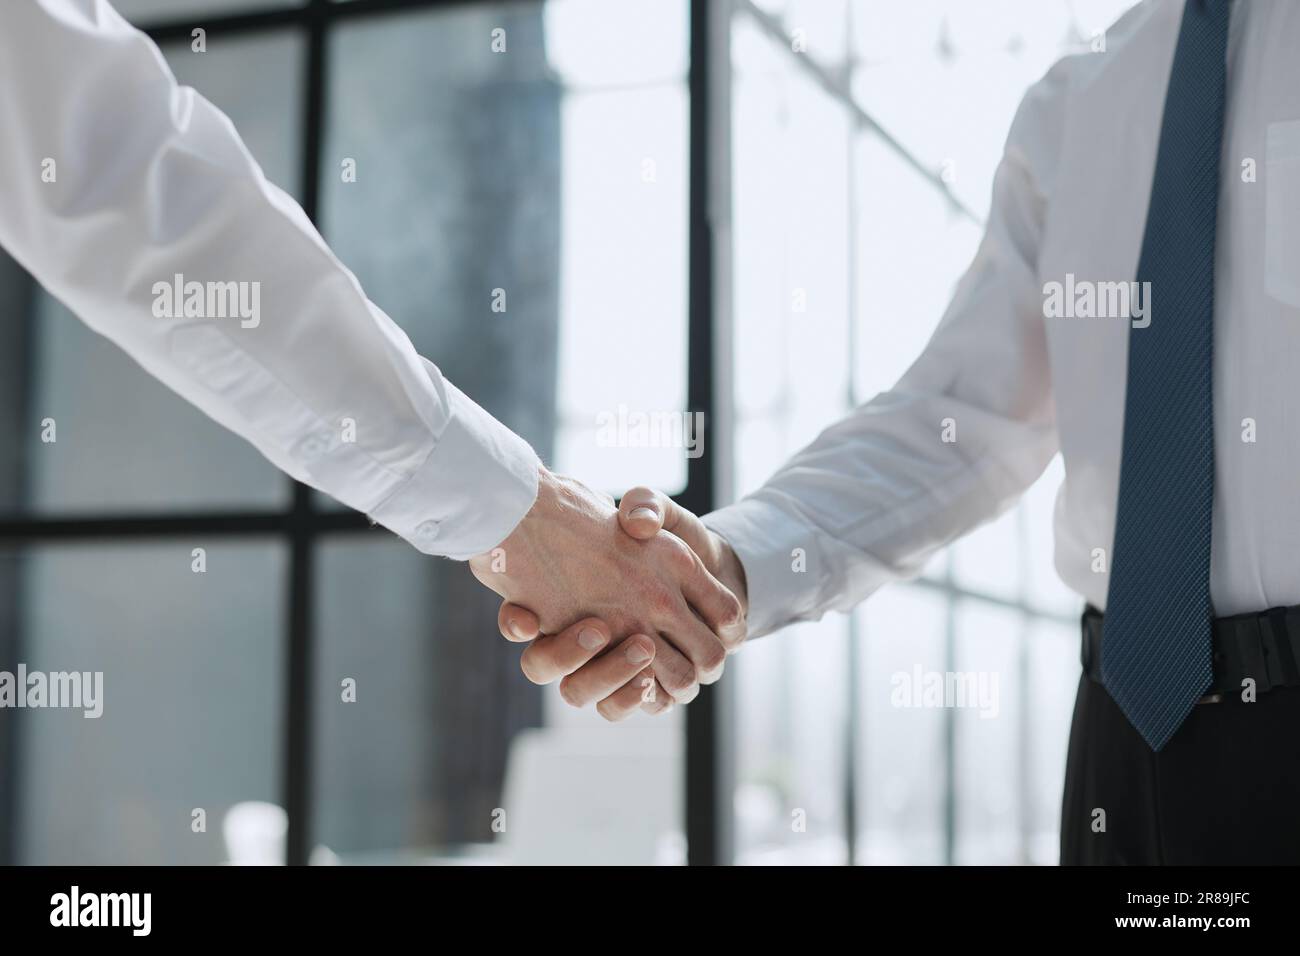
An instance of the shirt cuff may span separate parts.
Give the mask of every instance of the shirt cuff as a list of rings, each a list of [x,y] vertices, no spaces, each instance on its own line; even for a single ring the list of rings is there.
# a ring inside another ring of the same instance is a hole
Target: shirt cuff
[[[764,500],[752,497],[704,516],[702,522],[728,542],[744,567],[748,604],[748,637],[758,637],[797,621],[815,619],[821,616],[820,604],[826,572],[819,554],[815,534],[784,510]]]
[[[533,448],[451,384],[444,381],[449,419],[438,442],[421,466],[391,495],[369,513],[371,518],[404,538],[423,553],[464,560],[489,551],[507,538],[533,505],[537,495],[540,461]]]

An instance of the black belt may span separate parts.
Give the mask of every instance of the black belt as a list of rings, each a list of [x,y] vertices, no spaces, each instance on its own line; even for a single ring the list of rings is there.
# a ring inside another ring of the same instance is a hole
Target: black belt
[[[1226,699],[1240,700],[1246,678],[1252,679],[1259,694],[1277,687],[1300,686],[1300,605],[1213,619],[1212,625],[1213,682],[1200,703],[1216,703]],[[1084,672],[1091,680],[1101,683],[1102,613],[1089,603],[1082,615],[1083,636],[1081,660]]]

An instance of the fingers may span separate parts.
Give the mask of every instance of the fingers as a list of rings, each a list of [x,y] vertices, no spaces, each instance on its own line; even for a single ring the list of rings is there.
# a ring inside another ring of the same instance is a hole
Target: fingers
[[[621,721],[639,709],[653,715],[664,713],[673,707],[674,699],[655,678],[651,662],[656,650],[654,642],[643,636],[627,639],[608,651],[608,629],[600,619],[586,619],[556,635],[540,635],[536,616],[526,609],[506,602],[499,611],[499,628],[506,638],[518,642],[532,641],[521,658],[521,668],[529,680],[542,685],[564,677],[560,689],[562,697],[572,705],[580,707],[598,699],[597,711],[610,722]],[[685,675],[689,663],[678,663],[678,672]]]
[[[646,487],[637,487],[630,490],[622,497],[619,507],[619,519],[621,527],[629,536],[642,540],[653,538],[664,525],[665,517],[668,513],[669,506],[676,507],[667,496]]]
[[[675,703],[687,704],[699,694],[699,685],[695,665],[674,646],[659,635],[654,635],[655,655],[653,669],[659,685]]]
[[[535,684],[546,684],[572,673],[585,665],[609,645],[609,630],[600,619],[591,618],[579,622],[556,635],[542,635],[527,646],[521,658],[520,665],[526,677]]]
[[[694,681],[699,684],[712,684],[721,677],[726,663],[727,649],[712,630],[688,611],[677,617],[674,629],[662,631],[662,638],[678,649],[691,665]]]
[[[743,608],[735,596],[709,573],[700,555],[710,547],[710,534],[697,517],[664,495],[647,488],[634,488],[623,497],[618,514],[621,526],[631,537],[656,540],[648,543],[660,560],[663,576],[646,594],[656,620],[647,621],[649,651],[644,660],[629,660],[609,637],[609,629],[597,619],[587,619],[554,635],[541,635],[540,619],[528,609],[507,602],[499,609],[499,629],[508,640],[530,643],[520,662],[527,677],[538,684],[564,678],[560,691],[565,700],[579,707],[599,700],[599,711],[609,720],[621,720],[637,707],[655,714],[694,699],[701,684],[718,680],[727,654],[744,640]],[[633,680],[653,660],[654,685]],[[588,629],[588,647],[579,641],[585,625]],[[675,533],[660,534],[661,528]]]
[[[608,652],[573,670],[560,684],[560,693],[564,700],[572,706],[580,708],[596,701],[601,701],[618,691],[635,678],[654,659],[656,648],[650,637],[638,634],[628,637]]]
[[[632,680],[599,702],[596,709],[606,719],[612,722],[620,721],[639,710],[654,714],[663,713],[672,707],[673,700],[656,681],[652,667],[646,667]]]
[[[721,642],[726,652],[737,650],[746,638],[747,628],[743,606],[735,594],[716,579],[697,558],[694,569],[681,580],[682,594],[707,627]]]
[[[682,507],[662,493],[645,487],[636,487],[628,491],[621,499],[618,512],[620,524],[626,533],[635,538],[643,540],[653,537],[660,530],[670,532],[683,540],[693,551],[702,556],[708,553],[711,544],[710,533],[701,520],[692,512]]]
[[[651,599],[658,613],[649,623],[693,663],[699,682],[710,683],[719,677],[728,651],[740,645],[744,635],[743,614],[739,601],[706,570],[700,558],[679,539],[665,532],[646,544],[658,565],[667,571],[666,590],[651,591]]]
[[[642,683],[640,687],[641,691],[640,704],[642,711],[651,715],[657,715],[665,713],[672,709],[675,702],[659,682],[652,677],[654,684],[648,685]]]
[[[527,609],[504,601],[498,613],[498,622],[500,633],[508,640],[521,643],[533,640],[540,635],[540,622],[536,615]]]
[[[628,491],[621,500],[619,508],[619,524],[629,536],[643,540],[654,538],[661,529],[680,539],[695,556],[695,560],[681,565],[684,571],[680,584],[682,592],[695,611],[718,636],[728,651],[738,648],[745,638],[747,629],[741,601],[709,572],[706,560],[716,560],[716,548],[710,532],[699,518],[661,493],[645,487],[637,487]]]

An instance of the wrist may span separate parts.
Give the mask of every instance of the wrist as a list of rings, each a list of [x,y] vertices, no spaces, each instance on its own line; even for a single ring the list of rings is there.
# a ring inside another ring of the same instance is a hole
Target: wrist
[[[555,477],[540,461],[537,465],[536,491],[532,504],[508,535],[494,547],[471,558],[468,563],[471,571],[480,582],[503,597],[508,597],[508,586],[507,569],[510,563],[507,556],[513,555],[518,559],[530,552],[529,542],[536,534],[535,529],[550,506],[554,493]]]
[[[558,478],[543,465],[539,463],[537,467],[537,490],[532,504],[506,538],[501,541],[493,551],[508,549],[526,539],[553,509],[557,493]]]
[[[714,540],[717,553],[716,576],[720,582],[732,592],[740,602],[743,611],[747,615],[749,606],[746,574],[742,563],[734,550],[726,540],[716,532],[710,530],[710,534]]]

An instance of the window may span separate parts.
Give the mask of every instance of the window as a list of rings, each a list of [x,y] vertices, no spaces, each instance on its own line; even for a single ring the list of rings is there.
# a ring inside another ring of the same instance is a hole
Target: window
[[[364,861],[970,863],[1053,862],[1066,731],[1077,672],[1077,603],[1051,571],[1050,520],[1059,462],[1012,512],[938,556],[918,581],[888,587],[856,611],[756,641],[683,713],[611,727],[527,683],[495,630],[496,600],[455,563],[430,560],[321,495],[296,485],[91,333],[0,253],[0,302],[5,311],[1,412],[11,437],[0,459],[0,666],[105,671],[105,717],[17,711],[0,726],[0,863],[212,863],[228,858],[222,827],[232,805],[259,800],[287,809],[288,832],[262,831],[271,859]],[[926,342],[976,244],[1004,135],[1022,92],[1063,52],[1113,21],[1127,0],[930,0],[115,0],[115,6],[159,41],[175,73],[229,113],[270,178],[295,195],[369,293],[450,376],[562,470],[615,494],[637,483],[659,485],[698,512],[753,488],[826,425],[894,381]],[[997,720],[970,710],[892,708],[890,676],[914,669],[997,674]],[[599,431],[611,417],[685,410],[705,413],[710,445],[698,460],[675,448],[611,448]]]
[[[7,327],[10,445],[1,459],[0,665],[105,671],[105,716],[97,722],[23,711],[0,727],[5,860],[28,863],[213,863],[228,858],[222,827],[233,804],[262,800],[288,809],[288,838],[270,829],[271,858],[385,861],[484,855],[524,862],[681,860],[681,718],[616,729],[527,683],[495,627],[496,600],[458,563],[432,560],[308,488],[298,487],[87,329],[6,259],[0,267],[0,299],[19,320]],[[599,442],[600,415],[687,407],[688,7],[685,0],[552,0],[548,2],[117,0],[116,7],[159,41],[173,71],[228,113],[270,178],[298,197],[338,254],[423,353],[558,467],[614,492],[641,481],[688,493],[687,463],[680,448],[610,449]],[[581,787],[569,819],[531,814],[531,806],[565,803],[565,786]],[[42,441],[41,420],[57,422],[56,441]],[[353,681],[356,702],[343,702],[343,681]],[[205,29],[205,50],[193,48],[194,28]],[[206,570],[192,570],[195,549],[203,548]]]
[[[1124,0],[891,3],[870,0],[737,0],[731,18],[733,282],[737,494],[751,490],[826,425],[895,382],[928,340],[977,244],[1001,147],[1021,95],[1053,62],[1104,28],[1128,5]],[[885,587],[847,618],[836,615],[752,643],[734,663],[735,737],[736,858],[739,862],[1054,863],[1065,746],[1078,666],[1077,600],[1054,578],[1050,544],[1052,500],[1061,479],[1059,458],[1018,508],[937,556],[919,581]],[[996,720],[971,709],[900,709],[890,705],[891,676],[917,668],[997,675]]]

